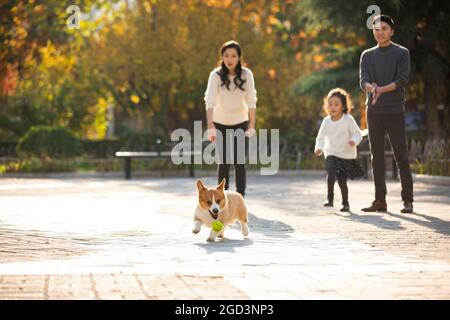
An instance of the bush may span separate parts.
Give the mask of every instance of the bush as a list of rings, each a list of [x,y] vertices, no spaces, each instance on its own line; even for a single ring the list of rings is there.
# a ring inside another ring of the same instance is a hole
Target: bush
[[[156,151],[160,147],[162,151],[167,150],[168,146],[166,145],[170,144],[170,137],[166,135],[148,131],[138,132],[129,130],[122,132],[119,136],[119,144],[121,150],[132,151]],[[161,141],[159,146],[156,142],[158,138]]]
[[[11,157],[15,156],[16,148],[18,141],[0,141],[0,157]]]
[[[35,156],[41,158],[66,158],[73,157],[82,153],[83,149],[81,142],[66,128],[57,126],[39,126],[37,127],[32,127],[19,141],[17,149],[19,155],[29,157]]]
[[[97,159],[114,157],[116,151],[120,150],[122,146],[121,142],[117,139],[104,139],[102,140],[82,140],[83,148],[86,156]]]

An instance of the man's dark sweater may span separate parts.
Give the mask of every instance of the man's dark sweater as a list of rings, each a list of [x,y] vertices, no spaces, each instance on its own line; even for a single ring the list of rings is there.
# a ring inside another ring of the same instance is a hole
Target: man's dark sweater
[[[379,86],[384,86],[394,82],[396,85],[396,89],[390,92],[381,94],[376,103],[372,106],[372,93],[368,92],[366,95],[366,104],[369,113],[385,114],[400,113],[404,112],[405,92],[404,88],[408,81],[410,70],[410,58],[408,49],[392,42],[389,46],[385,47],[376,46],[366,50],[362,53],[360,61],[360,71],[359,75],[361,88],[365,91],[365,85],[375,83]]]

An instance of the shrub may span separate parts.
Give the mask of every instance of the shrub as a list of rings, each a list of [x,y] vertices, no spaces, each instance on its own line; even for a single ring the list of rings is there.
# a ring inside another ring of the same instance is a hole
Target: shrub
[[[19,155],[29,157],[35,156],[41,158],[66,158],[73,157],[82,153],[83,151],[81,142],[66,128],[57,126],[39,126],[37,127],[32,127],[19,141],[17,149]]]

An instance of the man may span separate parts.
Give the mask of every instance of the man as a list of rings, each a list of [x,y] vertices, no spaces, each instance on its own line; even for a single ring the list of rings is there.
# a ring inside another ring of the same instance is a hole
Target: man
[[[370,207],[361,210],[367,212],[387,212],[384,155],[385,132],[387,132],[400,173],[402,190],[401,194],[404,206],[401,213],[413,213],[413,183],[408,158],[404,114],[405,92],[404,88],[408,81],[410,70],[409,50],[391,41],[394,31],[394,21],[388,15],[381,15],[374,18],[373,23],[373,33],[378,45],[363,52],[360,61],[360,86],[366,93],[367,119],[375,189],[375,199]]]

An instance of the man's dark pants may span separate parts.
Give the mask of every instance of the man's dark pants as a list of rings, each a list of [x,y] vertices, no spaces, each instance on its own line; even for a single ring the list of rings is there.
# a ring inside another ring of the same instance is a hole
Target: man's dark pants
[[[405,128],[405,121],[403,113],[385,114],[370,113],[370,110],[367,114],[367,121],[369,133],[369,139],[372,157],[372,163],[375,188],[375,198],[381,201],[385,201],[387,192],[385,180],[385,164],[384,159],[385,143],[385,133],[387,132],[390,142],[392,146],[396,162],[399,169],[402,189],[401,195],[403,201],[413,202],[413,182],[408,157]]]

